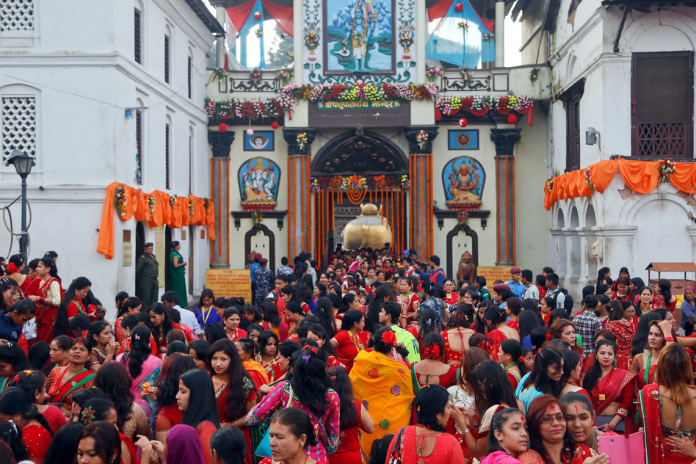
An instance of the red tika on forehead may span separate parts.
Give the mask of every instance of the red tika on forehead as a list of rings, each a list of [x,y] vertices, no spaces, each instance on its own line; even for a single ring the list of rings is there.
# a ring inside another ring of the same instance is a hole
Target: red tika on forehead
[[[574,406],[576,413],[576,414],[579,413],[578,408],[576,403]]]

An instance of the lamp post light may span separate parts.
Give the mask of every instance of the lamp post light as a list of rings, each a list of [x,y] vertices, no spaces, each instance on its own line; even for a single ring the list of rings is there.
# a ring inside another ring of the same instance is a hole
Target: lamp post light
[[[21,224],[20,251],[23,261],[26,266],[27,260],[27,197],[27,184],[26,179],[31,172],[32,167],[35,165],[35,158],[18,150],[14,150],[6,162],[6,166],[14,165],[17,173],[22,179],[22,199],[21,203],[22,207]]]

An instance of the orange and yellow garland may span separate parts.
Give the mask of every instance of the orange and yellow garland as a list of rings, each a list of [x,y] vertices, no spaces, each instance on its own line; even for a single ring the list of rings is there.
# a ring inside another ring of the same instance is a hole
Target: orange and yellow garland
[[[213,201],[198,198],[192,195],[185,197],[177,197],[172,207],[169,202],[172,197],[166,193],[156,190],[148,194],[137,189],[118,182],[112,182],[106,189],[106,196],[103,207],[98,241],[97,252],[104,255],[106,259],[112,259],[114,255],[114,220],[116,192],[119,190],[121,208],[118,215],[119,219],[123,222],[135,217],[136,221],[146,221],[150,227],[159,227],[165,224],[172,228],[179,228],[191,225],[203,225],[208,226],[208,235],[211,240],[216,240],[214,206]]]

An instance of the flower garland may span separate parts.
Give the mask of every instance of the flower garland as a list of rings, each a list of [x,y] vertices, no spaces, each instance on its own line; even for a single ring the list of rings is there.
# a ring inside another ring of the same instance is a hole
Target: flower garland
[[[538,81],[538,74],[540,70],[540,68],[532,68],[531,72],[530,70],[529,78],[532,83],[534,83],[537,79]]]
[[[310,185],[311,190],[318,192],[325,190],[333,190],[342,191],[368,189],[373,190],[385,188],[388,189],[400,188],[405,190],[410,187],[410,181],[408,175],[405,174],[401,176],[391,176],[383,175],[371,177],[360,176],[356,175],[348,177],[337,176],[335,177],[327,177],[311,178]]]
[[[151,216],[154,215],[157,203],[156,196],[151,194],[148,199],[148,205],[150,212]]]
[[[467,86],[471,85],[473,79],[471,74],[468,70],[464,69],[463,68],[460,72],[461,77]]]
[[[486,33],[485,35],[484,33],[483,40],[485,42],[487,42],[494,38],[494,34],[492,33]]]
[[[128,202],[127,203],[128,196],[125,184],[119,184],[115,192],[114,206],[119,216],[125,216]]]
[[[263,32],[261,28],[259,28],[255,30],[255,35],[259,38],[261,38],[263,34]]]
[[[263,73],[262,69],[255,68],[251,71],[250,76],[250,80],[251,84],[255,89],[262,81]]]
[[[306,48],[311,51],[315,50],[318,46],[319,42],[319,31],[313,30],[309,30],[305,29],[305,33],[304,42]]]
[[[592,182],[591,181],[591,170],[589,167],[584,170],[585,183],[586,182],[592,192],[594,192],[595,188]]]
[[[258,228],[261,224],[263,219],[263,215],[261,211],[252,211],[253,228]]]
[[[308,140],[306,132],[302,132],[298,134],[296,138],[297,144],[300,150],[304,150]]]
[[[665,159],[658,165],[658,170],[660,177],[660,183],[668,183],[670,175],[675,172],[675,163],[673,159]]]
[[[195,206],[193,201],[191,200],[189,200],[189,218],[190,220],[193,219]]]
[[[545,188],[547,192],[551,193],[553,189],[554,182],[554,178],[550,178],[546,180],[545,184]]]
[[[437,67],[432,67],[428,68],[426,75],[426,76],[429,81],[433,81],[434,80],[441,75],[441,71],[442,72],[440,68],[436,66]]]
[[[458,225],[463,228],[467,226],[468,225],[469,215],[468,211],[464,210],[462,210],[457,213]]]
[[[284,117],[285,111],[280,100],[273,98],[242,101],[234,99],[226,101],[216,101],[206,100],[205,110],[209,118],[209,122],[218,122],[222,120],[246,120],[253,121],[267,119],[274,119]]]
[[[457,26],[465,32],[467,32],[469,27],[467,22],[459,22]]]
[[[285,83],[289,82],[289,79],[290,81],[292,75],[292,71],[289,69],[284,69],[279,71],[279,76],[282,82]]]
[[[176,204],[177,200],[177,195],[171,195],[169,199],[170,208],[174,208]]]
[[[448,96],[436,99],[436,109],[440,110],[443,115],[454,115],[461,111],[479,113],[478,115],[482,115],[492,109],[504,114],[512,110],[523,113],[533,106],[533,99],[528,96],[507,95],[502,97],[480,96],[470,96],[466,97]]]
[[[428,133],[423,130],[422,130],[417,134],[416,139],[420,150],[424,150],[427,145],[428,141]]]

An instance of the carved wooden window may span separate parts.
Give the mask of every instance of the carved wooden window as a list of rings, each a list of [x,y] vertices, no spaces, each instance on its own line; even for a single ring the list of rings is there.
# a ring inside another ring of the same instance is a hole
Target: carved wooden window
[[[136,174],[135,179],[137,184],[142,184],[143,146],[143,130],[142,113],[139,109],[136,112],[136,147],[137,151],[136,162]]]
[[[192,57],[188,55],[187,70],[188,94],[188,98],[191,99],[192,97],[192,86],[193,72],[193,68]]]
[[[2,117],[0,129],[2,150],[2,158],[3,164],[14,150],[19,150],[31,156],[36,156],[37,150],[37,108],[36,97],[30,96],[9,96],[7,97],[2,97],[0,111]]]
[[[134,11],[134,58],[137,63],[142,64],[142,41],[141,18],[141,11],[136,8]]]
[[[164,79],[166,83],[170,83],[170,39],[168,35],[165,35],[164,40]]]
[[[584,89],[584,80],[581,80],[572,86],[559,97],[564,103],[566,114],[566,172],[579,169],[581,161],[580,156],[580,109],[579,105]]]
[[[633,97],[632,120],[632,156],[687,158],[693,157],[693,52],[670,52],[668,53],[633,53],[632,93]]]
[[[0,3],[0,32],[29,32],[34,30],[34,0],[2,0]]]

